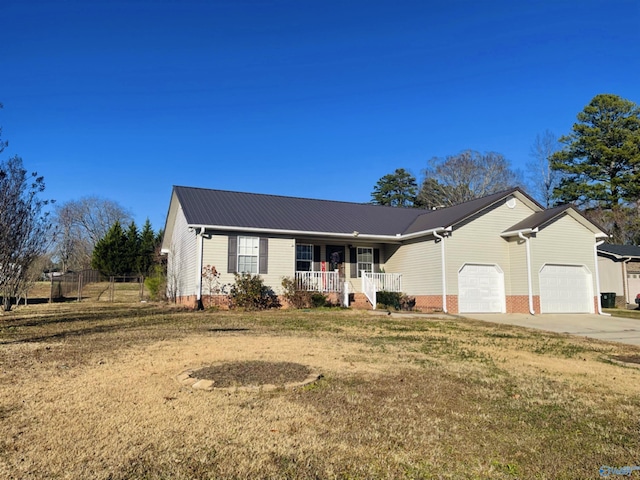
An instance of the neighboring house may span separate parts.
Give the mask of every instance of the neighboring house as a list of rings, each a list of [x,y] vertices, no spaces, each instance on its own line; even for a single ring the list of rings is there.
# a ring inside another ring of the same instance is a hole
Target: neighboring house
[[[635,304],[635,298],[640,292],[640,247],[629,245],[619,245],[603,244],[598,246],[598,266],[600,274],[600,286],[602,292],[613,292],[616,296],[616,306],[625,308],[627,304]]]
[[[205,294],[201,274],[203,267],[213,264],[221,275],[221,283],[234,282],[234,272],[249,272],[260,275],[266,284],[280,294],[282,277],[294,277],[301,288],[322,291],[344,299],[346,288],[357,305],[375,308],[377,290],[398,291],[415,298],[417,310],[456,313],[488,312],[557,313],[591,313],[600,311],[596,243],[607,235],[570,206],[545,210],[518,187],[448,208],[427,210],[204,189],[176,186],[173,190],[166,222],[162,251],[168,255],[169,293],[182,303],[197,305]]]

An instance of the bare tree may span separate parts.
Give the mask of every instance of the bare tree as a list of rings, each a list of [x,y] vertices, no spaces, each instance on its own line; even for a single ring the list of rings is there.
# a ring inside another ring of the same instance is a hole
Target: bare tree
[[[419,206],[429,208],[437,208],[455,205],[507,189],[522,183],[519,173],[511,169],[509,162],[504,156],[498,153],[491,152],[483,154],[475,151],[468,150],[456,155],[432,158],[424,172],[425,176],[417,201]]]
[[[547,209],[553,205],[553,193],[555,188],[559,185],[562,175],[560,171],[552,169],[550,165],[550,157],[562,148],[555,134],[546,129],[542,134],[538,134],[535,139],[530,151],[531,161],[527,163],[529,180],[531,188],[531,192]]]
[[[86,268],[90,265],[92,252],[99,240],[104,237],[111,226],[118,222],[126,224],[132,221],[132,216],[126,209],[114,201],[94,196],[90,196],[67,202],[57,207],[55,211],[56,238],[55,243],[55,257],[62,264],[63,270],[77,270]]]
[[[15,156],[0,164],[0,294],[3,299],[3,307],[6,312],[11,309],[12,298],[16,296],[23,285],[30,266],[45,251],[49,241],[50,222],[44,208],[49,204],[49,200],[41,200],[38,195],[45,189],[44,179],[36,173],[27,174],[20,157]]]

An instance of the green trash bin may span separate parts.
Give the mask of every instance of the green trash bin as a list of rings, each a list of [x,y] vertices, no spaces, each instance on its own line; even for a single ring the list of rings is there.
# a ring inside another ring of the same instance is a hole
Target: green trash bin
[[[601,295],[601,302],[602,308],[615,308],[615,302],[616,296],[615,292],[602,292]]]

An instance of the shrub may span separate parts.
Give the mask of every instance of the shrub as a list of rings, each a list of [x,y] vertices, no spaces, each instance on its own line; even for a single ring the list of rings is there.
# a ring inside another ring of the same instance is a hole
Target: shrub
[[[283,288],[283,295],[289,304],[291,306],[295,308],[319,308],[327,305],[327,297],[319,291],[311,291],[298,289],[295,280],[290,277],[284,277],[281,284]]]
[[[234,274],[235,282],[231,287],[230,294],[230,308],[240,307],[249,310],[262,310],[272,308],[278,308],[281,306],[277,296],[273,290],[264,284],[263,279],[259,276],[246,273]]]
[[[165,298],[166,280],[166,276],[163,269],[160,265],[156,265],[153,271],[152,275],[144,279],[144,285],[148,290],[150,299],[155,300],[162,300]]]
[[[313,307],[314,308],[318,308],[323,307],[327,305],[327,297],[323,294],[319,292],[313,292],[311,296],[311,303]]]
[[[284,277],[281,283],[283,290],[283,295],[289,305],[294,308],[309,308],[311,304],[311,292],[304,290],[299,290],[294,279],[290,277]]]
[[[378,291],[376,300],[378,304],[383,306],[383,308],[409,311],[414,309],[416,301],[414,297],[410,297],[399,292]]]

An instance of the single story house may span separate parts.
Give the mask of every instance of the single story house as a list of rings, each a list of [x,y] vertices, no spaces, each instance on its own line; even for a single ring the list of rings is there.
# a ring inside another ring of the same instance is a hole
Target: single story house
[[[627,304],[635,304],[635,298],[640,292],[640,247],[631,245],[614,245],[605,243],[598,246],[598,267],[600,274],[600,283],[601,291],[615,293],[617,307],[625,308]]]
[[[383,290],[400,292],[415,298],[417,310],[456,313],[500,312],[527,313],[601,313],[597,255],[596,248],[608,235],[569,205],[546,210],[518,187],[447,208],[429,210],[174,186],[165,225],[162,252],[168,256],[168,277],[171,293],[179,302],[198,305],[207,293],[203,286],[202,271],[205,266],[215,266],[222,283],[233,283],[236,271],[259,274],[267,285],[280,295],[282,277],[294,278],[300,288],[320,291],[350,300],[356,306],[375,308],[377,292]]]

